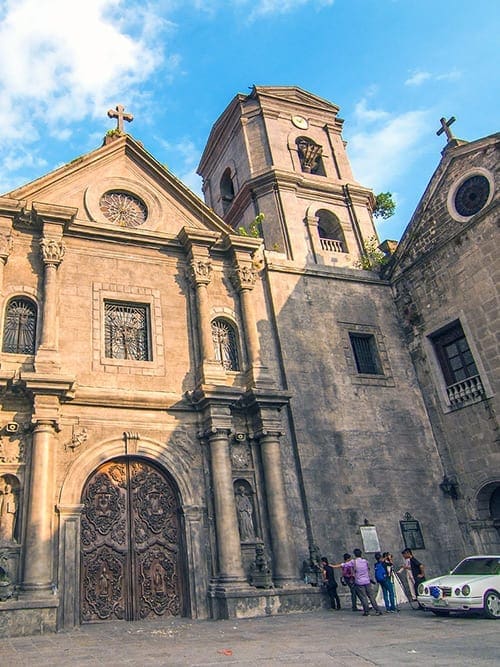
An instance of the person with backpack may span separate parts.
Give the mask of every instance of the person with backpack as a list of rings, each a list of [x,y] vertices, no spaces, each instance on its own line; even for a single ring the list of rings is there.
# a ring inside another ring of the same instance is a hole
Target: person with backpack
[[[357,602],[358,597],[355,588],[354,564],[353,563],[351,554],[347,553],[344,553],[343,558],[343,562],[332,566],[332,567],[341,569],[341,583],[349,588],[351,596],[352,611],[358,611]]]
[[[375,555],[374,573],[376,582],[381,586],[386,610],[387,613],[396,612],[395,595],[394,586],[391,579],[392,569],[388,560],[388,552],[384,552],[384,557],[379,551]]]

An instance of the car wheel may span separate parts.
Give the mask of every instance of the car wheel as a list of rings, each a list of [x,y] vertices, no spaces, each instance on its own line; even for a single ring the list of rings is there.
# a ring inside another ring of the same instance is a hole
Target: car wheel
[[[487,618],[496,619],[500,619],[500,595],[494,591],[490,591],[485,594],[484,600],[484,605],[483,609],[484,613]]]
[[[450,612],[446,610],[431,610],[434,615],[444,617],[449,616]]]

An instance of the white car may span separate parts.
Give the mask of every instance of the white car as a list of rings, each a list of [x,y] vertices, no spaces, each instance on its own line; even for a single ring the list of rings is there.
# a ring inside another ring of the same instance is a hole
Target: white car
[[[459,612],[482,611],[487,618],[500,619],[500,555],[479,555],[469,557],[463,560],[448,574],[421,583],[418,588],[418,601],[421,606],[437,615],[447,615],[452,611]]]

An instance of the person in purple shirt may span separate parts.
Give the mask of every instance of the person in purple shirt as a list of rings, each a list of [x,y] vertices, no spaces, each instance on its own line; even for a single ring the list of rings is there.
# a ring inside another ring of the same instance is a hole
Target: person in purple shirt
[[[369,601],[377,615],[382,615],[374,596],[371,585],[371,579],[368,561],[362,557],[362,553],[360,549],[354,549],[354,557],[353,561],[355,581],[355,589],[358,596],[361,601],[363,608],[363,616],[369,616]]]

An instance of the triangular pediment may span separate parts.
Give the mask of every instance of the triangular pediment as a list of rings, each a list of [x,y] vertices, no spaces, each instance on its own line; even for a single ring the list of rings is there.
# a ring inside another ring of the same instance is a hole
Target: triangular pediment
[[[223,221],[163,165],[153,158],[141,144],[128,135],[122,135],[44,176],[10,192],[5,196],[15,200],[22,200],[25,209],[29,210],[38,203],[69,207],[77,210],[73,224],[105,230],[109,235],[113,230],[141,235],[175,238],[184,227],[219,233],[227,233],[231,231]],[[130,212],[118,213],[117,208],[130,206]]]
[[[500,134],[495,134],[470,143],[462,142],[443,151],[443,156],[430,181],[407,227],[384,275],[395,277],[425,255],[433,252],[438,248],[466,230],[477,224],[498,205],[498,194],[495,190],[495,181],[494,177],[500,144]],[[455,195],[460,185],[475,174],[490,180],[490,193],[484,206],[474,215],[463,217],[455,210]]]
[[[330,113],[338,113],[339,107],[327,100],[295,86],[255,86],[252,94],[257,95],[260,99],[266,98],[270,100],[274,100],[282,104],[284,103],[299,107],[311,107],[315,112],[324,111]]]

